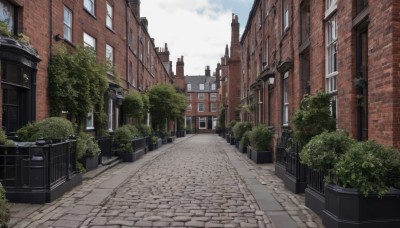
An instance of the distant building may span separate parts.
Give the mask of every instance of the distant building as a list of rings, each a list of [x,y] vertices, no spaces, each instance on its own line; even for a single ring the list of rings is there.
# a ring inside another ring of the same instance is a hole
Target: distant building
[[[197,76],[185,76],[184,79],[185,85],[185,89],[188,101],[188,106],[185,113],[186,117],[186,126],[189,126],[193,133],[210,133],[215,132],[217,123],[218,113],[220,102],[218,94],[217,84],[216,77],[211,75],[210,67],[208,65],[205,70],[205,75]],[[183,64],[183,58],[182,61]]]

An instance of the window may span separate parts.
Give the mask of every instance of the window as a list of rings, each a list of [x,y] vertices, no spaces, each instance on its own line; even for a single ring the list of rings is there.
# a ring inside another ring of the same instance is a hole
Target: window
[[[300,10],[300,44],[304,44],[305,42],[309,41],[310,33],[310,5],[309,1],[304,1],[301,3]]]
[[[211,88],[211,90],[216,90],[216,84],[214,83],[212,83]]]
[[[128,41],[129,40],[128,44],[131,48],[132,47],[133,41],[133,31],[131,28],[129,31]]]
[[[8,29],[11,33],[15,33],[16,32],[15,23],[14,25],[16,15],[14,15],[15,11],[15,7],[13,5],[6,1],[2,0],[0,0],[0,21],[2,21],[6,23],[8,27]]]
[[[268,38],[264,41],[263,58],[263,68],[264,70],[266,66],[267,68],[269,64],[268,62],[268,58],[269,56],[268,57],[269,42],[269,38]]]
[[[192,104],[188,104],[187,108],[186,109],[187,111],[191,111],[192,109]]]
[[[199,84],[199,88],[200,90],[204,90],[204,84]]]
[[[212,117],[212,129],[216,129],[217,125],[217,122],[218,118],[216,117]]]
[[[358,13],[362,12],[366,7],[367,9],[368,4],[368,0],[357,0],[357,13]]]
[[[198,111],[200,112],[204,112],[204,103],[198,103]]]
[[[325,17],[328,17],[336,10],[337,6],[337,0],[326,0],[325,3]]]
[[[215,103],[211,103],[211,109],[210,107],[211,112],[216,112],[217,110],[217,104]]]
[[[133,71],[132,67],[132,63],[130,60],[129,64],[128,73],[128,82],[132,84]]]
[[[94,129],[94,116],[93,109],[88,113],[87,117],[86,128],[87,130],[91,130]]]
[[[106,26],[111,29],[113,29],[113,8],[107,1],[106,6]]]
[[[113,131],[113,113],[114,115],[113,110],[114,112],[113,100],[114,99],[110,98],[108,100],[108,131]]]
[[[84,47],[89,47],[93,48],[94,51],[96,51],[96,42],[95,38],[94,38],[86,33],[84,31]]]
[[[206,117],[199,117],[199,129],[206,129]]]
[[[210,100],[212,101],[216,101],[217,99],[217,93],[210,93]]]
[[[113,64],[114,62],[114,51],[113,47],[107,44],[106,45],[106,60],[110,62],[110,64]]]
[[[198,100],[204,100],[204,93],[198,93]]]
[[[284,126],[287,126],[289,123],[289,107],[288,90],[288,86],[289,72],[285,72],[284,74],[283,81],[283,117],[282,122]]]
[[[94,16],[95,14],[95,0],[84,0],[84,9],[85,9],[91,14]]]
[[[289,11],[288,0],[283,0],[282,3],[282,29],[283,27],[282,32],[284,33],[289,26]]]
[[[193,90],[191,88],[191,84],[187,84],[187,90],[189,91]]]
[[[333,95],[332,100],[331,111],[333,116],[336,117],[337,115],[337,77],[338,73],[337,50],[337,14],[331,14],[335,9],[336,5],[336,1],[331,0],[327,0],[326,16],[327,15],[331,16],[326,22],[325,26],[326,32],[326,71],[325,82],[326,92]]]
[[[70,42],[72,42],[72,11],[68,8],[64,6],[64,36],[63,34],[64,39]]]

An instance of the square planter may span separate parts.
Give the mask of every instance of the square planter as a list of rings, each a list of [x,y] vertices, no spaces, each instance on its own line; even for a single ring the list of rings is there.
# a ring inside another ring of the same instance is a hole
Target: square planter
[[[235,147],[238,149],[239,149],[240,141],[236,141]]]
[[[119,153],[119,158],[124,162],[134,162],[135,160],[135,155],[132,151],[132,153]]]
[[[81,161],[87,172],[95,169],[98,167],[99,157],[99,155],[96,155],[92,157],[86,157],[82,158],[82,160]]]
[[[248,158],[251,159],[252,154],[252,150],[250,146],[248,146],[246,152]]]
[[[392,189],[381,198],[378,198],[378,195],[374,193],[370,193],[367,197],[359,194],[356,189],[345,188],[334,185],[327,185],[325,192],[325,209],[323,212],[323,223],[325,227],[330,228],[395,228],[400,227],[400,190],[396,189]]]
[[[252,149],[251,152],[251,158],[256,164],[271,163],[272,163],[272,152],[270,151],[256,151]]]
[[[153,150],[157,149],[157,143],[153,143],[148,145],[149,151],[153,151]]]
[[[234,137],[232,135],[230,138],[230,145],[235,145],[235,141],[236,142]]]

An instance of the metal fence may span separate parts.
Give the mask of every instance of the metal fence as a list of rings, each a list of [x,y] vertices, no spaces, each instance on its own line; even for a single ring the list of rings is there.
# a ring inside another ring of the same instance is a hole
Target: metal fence
[[[109,137],[105,137],[97,138],[96,140],[98,144],[101,151],[101,155],[99,156],[103,157],[112,158],[110,157],[114,156],[113,147],[113,137],[111,136]]]
[[[137,151],[141,149],[145,148],[146,142],[146,138],[140,137],[142,138],[136,138],[132,140],[132,146],[134,151]]]

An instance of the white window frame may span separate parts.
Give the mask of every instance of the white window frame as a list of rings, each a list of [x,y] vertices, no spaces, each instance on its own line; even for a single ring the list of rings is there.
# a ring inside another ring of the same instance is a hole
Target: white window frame
[[[282,26],[283,32],[282,30],[283,34],[289,27],[289,0],[282,0]]]
[[[94,112],[92,108],[91,111],[87,114],[86,129],[87,130],[91,130],[95,129],[94,126]]]
[[[212,91],[216,90],[216,85],[217,84],[213,83],[211,85],[211,90],[214,90]]]
[[[282,122],[283,126],[288,126],[289,122],[289,95],[288,91],[289,87],[288,83],[289,77],[289,73],[288,71],[284,73],[283,80],[283,98],[282,102],[283,106],[282,115]]]
[[[325,18],[329,17],[337,8],[337,0],[325,0]]]
[[[207,118],[205,117],[199,117],[199,129],[207,129]],[[204,127],[201,127],[201,123],[204,123]]]
[[[198,100],[204,100],[205,98],[205,94],[203,93],[198,93]]]
[[[192,109],[192,104],[188,104],[187,109],[186,107],[186,111],[191,111]]]
[[[114,112],[114,108],[112,107],[114,107],[113,103],[114,103],[112,98],[109,98],[108,101],[108,131],[111,132],[113,131],[113,122]]]
[[[85,9],[91,14],[94,16],[95,14],[95,0],[84,0],[84,9]]]
[[[96,39],[85,32],[84,33],[83,35],[84,47],[90,47],[94,49],[95,52],[96,50]]]
[[[113,28],[113,7],[107,0],[106,5],[106,27],[107,27],[112,30]]]
[[[64,6],[64,17],[63,21],[64,25],[64,32],[63,36],[64,40],[68,40],[66,41],[72,42],[72,31],[73,33],[72,26],[72,22],[73,18],[72,16],[72,12],[68,7]]]
[[[212,120],[212,129],[214,129],[215,130],[217,125],[218,117],[214,117],[213,115]]]
[[[187,91],[191,91],[192,90],[191,85],[192,84],[187,84]]]
[[[199,90],[204,91],[204,84],[199,84]]]
[[[107,44],[106,45],[106,60],[108,60],[113,66],[114,64],[114,49],[111,45]]]
[[[198,112],[204,112],[205,110],[205,108],[204,103],[198,103]],[[203,109],[200,108],[201,106],[202,108]]]
[[[210,100],[212,101],[216,101],[217,99],[217,93],[210,93]]]
[[[210,112],[217,112],[217,103],[211,103],[210,106]]]

